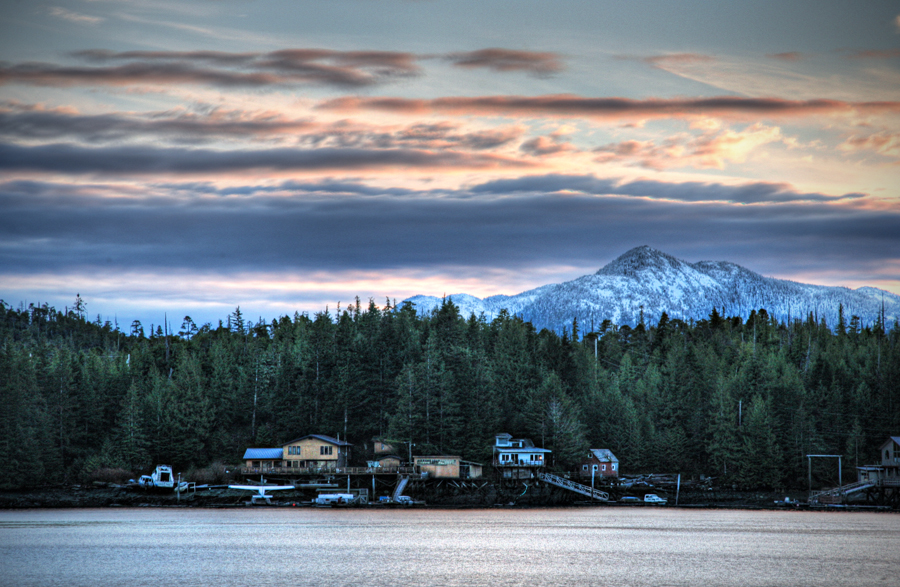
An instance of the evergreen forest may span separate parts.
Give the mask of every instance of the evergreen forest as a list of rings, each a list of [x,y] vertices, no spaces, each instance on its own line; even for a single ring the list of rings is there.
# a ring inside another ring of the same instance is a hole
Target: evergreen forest
[[[806,488],[808,454],[842,454],[844,482],[855,480],[854,466],[879,462],[878,445],[900,433],[900,326],[878,323],[863,329],[855,315],[829,325],[813,316],[780,324],[760,308],[745,321],[711,311],[707,319],[686,322],[663,315],[657,324],[573,324],[564,332],[536,331],[531,324],[503,311],[495,317],[463,316],[449,298],[428,316],[419,316],[411,304],[355,304],[342,309],[255,322],[246,319],[238,308],[215,326],[183,319],[179,328],[135,322],[124,331],[102,319],[90,320],[80,295],[72,308],[0,304],[0,487],[10,488],[81,482],[101,468],[119,468],[138,475],[163,462],[183,471],[215,462],[238,464],[247,447],[273,447],[310,433],[331,435],[355,443],[354,459],[364,461],[373,436],[393,440],[405,451],[421,455],[449,454],[489,465],[494,435],[503,431],[553,450],[553,469],[575,471],[589,448],[610,448],[619,459],[622,473],[678,473],[698,479],[701,474],[740,488]],[[834,485],[834,463],[814,459],[816,482]]]

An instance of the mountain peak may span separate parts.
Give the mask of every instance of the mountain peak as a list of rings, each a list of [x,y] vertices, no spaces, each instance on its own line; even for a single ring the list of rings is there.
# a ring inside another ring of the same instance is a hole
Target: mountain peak
[[[646,245],[642,245],[626,252],[595,273],[598,275],[621,276],[633,275],[638,272],[648,269],[680,268],[683,262],[663,252]]]

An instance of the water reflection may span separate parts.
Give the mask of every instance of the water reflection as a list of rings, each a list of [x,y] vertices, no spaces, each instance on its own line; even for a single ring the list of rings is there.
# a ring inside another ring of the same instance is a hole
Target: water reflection
[[[183,509],[46,510],[0,512],[0,563],[4,585],[158,585],[162,583],[236,585],[356,585],[393,586],[432,585],[565,586],[610,585],[725,585],[859,586],[900,585],[900,517],[896,514],[603,508],[569,509],[413,510],[377,511],[263,507],[219,510]]]

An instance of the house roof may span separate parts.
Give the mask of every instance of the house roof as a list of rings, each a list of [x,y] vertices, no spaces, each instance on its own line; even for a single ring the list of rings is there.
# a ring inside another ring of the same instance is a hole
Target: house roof
[[[883,448],[889,444],[893,441],[897,444],[900,445],[900,436],[891,436],[891,437],[884,441],[880,448]]]
[[[314,434],[310,434],[305,436],[292,440],[288,442],[283,445],[284,446],[291,444],[310,438],[315,438],[328,443],[338,446],[352,447],[353,445],[350,443],[338,440],[338,439],[325,435]]]
[[[618,460],[612,452],[608,449],[590,449],[590,451],[594,457],[598,460],[602,462],[609,462],[618,463]]]
[[[283,458],[283,448],[247,448],[243,457],[244,460],[252,459],[267,460],[277,460]]]

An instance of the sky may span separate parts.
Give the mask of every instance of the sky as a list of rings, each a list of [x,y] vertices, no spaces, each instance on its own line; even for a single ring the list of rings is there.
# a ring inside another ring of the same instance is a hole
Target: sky
[[[328,0],[162,0],[0,0],[0,299],[12,306],[46,303],[62,310],[81,294],[90,318],[114,321],[126,331],[134,320],[179,328],[183,316],[214,325],[238,308],[253,321],[374,301],[378,306],[418,294],[508,295],[592,273],[634,246],[648,245],[687,261],[732,261],[767,276],[825,285],[878,287],[900,295],[900,6],[894,1],[764,1]]]

